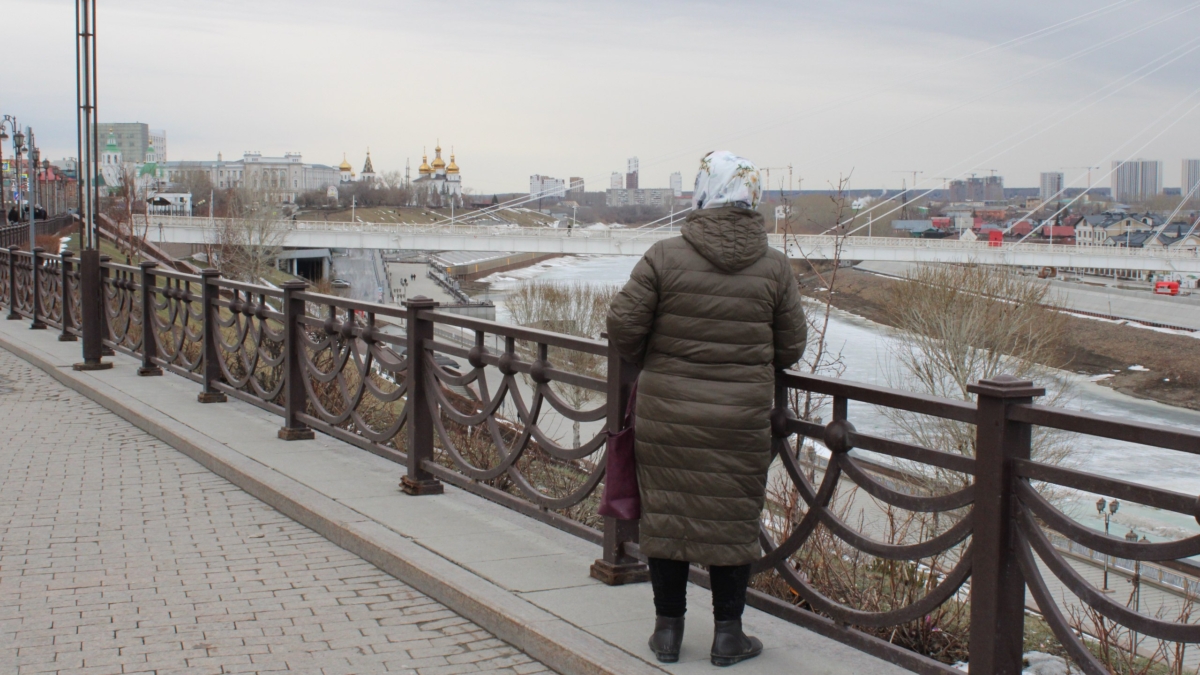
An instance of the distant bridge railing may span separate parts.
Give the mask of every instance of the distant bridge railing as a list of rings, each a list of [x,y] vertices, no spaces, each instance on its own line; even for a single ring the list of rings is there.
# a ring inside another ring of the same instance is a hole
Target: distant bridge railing
[[[282,418],[281,439],[305,439],[320,431],[404,466],[401,488],[410,495],[438,495],[446,482],[507,506],[601,546],[592,575],[612,585],[645,579],[636,522],[596,517],[594,506],[605,476],[605,431],[619,431],[635,370],[602,341],[443,313],[427,298],[412,298],[401,308],[311,293],[301,281],[274,288],[228,280],[210,269],[194,276],[144,263],[136,268],[102,259],[96,280],[84,279],[72,257],[11,249],[0,250],[0,296],[12,319],[30,319],[36,327],[56,326],[65,341],[98,329],[106,346],[140,360],[139,375],[179,374],[199,385],[199,402],[214,404],[236,397]],[[766,592],[752,591],[749,604],[917,672],[949,675],[959,670],[890,642],[896,631],[936,631],[929,618],[939,607],[959,606],[969,622],[970,664],[973,673],[1020,673],[1026,586],[1065,651],[1087,674],[1107,674],[1050,591],[1043,567],[1084,605],[1145,637],[1187,643],[1200,642],[1200,625],[1167,621],[1129,607],[1087,582],[1060,551],[1074,545],[1125,561],[1174,561],[1200,555],[1200,535],[1167,542],[1130,542],[1077,524],[1039,490],[1047,484],[1116,498],[1199,519],[1198,497],[1040,462],[1033,457],[1033,430],[1051,429],[1198,454],[1200,434],[1038,405],[1041,387],[1004,376],[970,385],[975,401],[951,400],[786,370],[777,376],[776,408],[769,418],[781,477],[796,503],[769,502],[763,516],[762,557],[753,567]],[[850,400],[951,422],[973,431],[975,457],[857,431],[849,418]],[[868,584],[914,579],[916,593],[884,606],[858,607],[845,594],[821,584],[820,567],[845,565],[842,551],[855,550],[875,562],[859,570]],[[935,517],[931,525],[898,537],[894,530],[849,522],[838,501],[851,487],[894,510]],[[953,477],[930,491],[901,489],[851,450],[857,448]],[[790,400],[808,392],[831,398],[832,418],[826,425],[796,417]],[[604,426],[573,444],[560,439],[545,426],[552,419]],[[799,438],[822,443],[831,456],[819,473],[804,462]],[[84,297],[98,297],[104,311],[79,311]],[[894,565],[903,565],[901,577],[878,577]],[[96,325],[80,325],[83,316],[99,316]],[[692,578],[704,584],[708,576],[697,567]],[[83,292],[89,283],[101,284],[102,293]]]
[[[937,260],[939,255],[960,262],[976,261],[992,264],[1046,265],[1096,268],[1200,270],[1200,252],[1197,248],[1154,246],[1138,248],[1071,244],[972,241],[894,237],[768,234],[769,244],[793,257],[833,258],[836,251],[842,259],[902,259]],[[400,237],[418,238],[435,249],[439,243],[449,246],[492,239],[508,239],[503,245],[541,250],[549,243],[568,252],[578,252],[569,244],[608,243],[612,253],[639,254],[654,242],[680,234],[677,226],[650,228],[580,228],[520,227],[443,222],[427,224],[313,221],[280,221],[280,227],[313,236],[348,234],[369,235],[378,239],[377,247],[395,246]],[[194,243],[214,241],[216,228],[227,225],[227,219],[175,216],[134,216],[138,227],[148,227],[149,236],[170,234]]]

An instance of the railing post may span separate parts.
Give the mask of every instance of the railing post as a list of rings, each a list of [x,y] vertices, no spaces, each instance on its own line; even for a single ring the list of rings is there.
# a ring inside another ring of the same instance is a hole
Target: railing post
[[[74,364],[73,369],[81,371],[100,370],[112,368],[112,363],[102,361],[103,351],[103,317],[101,278],[101,253],[96,249],[86,249],[81,252],[79,269],[80,287],[82,348],[83,362]]]
[[[71,260],[74,254],[70,250],[61,252],[60,276],[61,288],[61,298],[60,302],[62,318],[61,324],[62,328],[61,333],[57,338],[61,342],[77,341],[77,337],[71,332],[73,319],[71,306],[70,275]]]
[[[304,291],[307,287],[307,283],[300,280],[294,280],[283,283],[284,346],[285,354],[284,364],[285,418],[284,425],[278,432],[278,438],[289,441],[314,439],[315,435],[312,429],[298,419],[298,415],[307,411],[307,392],[304,384],[303,353],[302,320],[306,313],[306,304],[304,300],[296,297],[297,293]]]
[[[407,312],[407,343],[406,360],[407,399],[406,404],[408,412],[407,472],[400,484],[401,490],[410,495],[442,494],[444,485],[424,468],[424,462],[432,460],[434,433],[432,415],[425,386],[424,342],[433,339],[433,322],[419,318],[419,312],[433,309],[438,303],[424,296],[418,296],[404,302]]]
[[[647,566],[626,551],[626,544],[638,542],[639,536],[639,521],[604,517],[602,558],[595,560],[590,569],[590,576],[608,585],[620,585],[647,581],[649,577]],[[639,374],[636,366],[622,360],[614,345],[610,341],[608,350],[607,395],[607,427],[609,432],[615,433],[622,430],[632,385]]]
[[[111,257],[101,254],[99,270],[100,282],[97,288],[99,303],[99,320],[101,339],[101,353],[105,356],[114,356],[115,352],[111,347],[104,343],[104,339],[112,336],[109,325],[107,290],[110,284],[111,270],[104,264],[111,261]]]
[[[36,247],[32,249],[31,257],[32,313],[30,330],[43,330],[47,328],[40,315],[42,305],[41,301],[39,265],[39,257],[45,250],[39,247]]]
[[[139,376],[159,376],[163,374],[162,370],[155,362],[158,356],[157,343],[154,327],[154,292],[157,282],[153,270],[158,264],[153,261],[141,261],[140,266],[141,303],[142,325],[142,365],[137,371]]]
[[[9,258],[8,257],[9,270],[9,282],[8,297],[10,310],[6,318],[8,320],[18,320],[21,318],[17,311],[16,305],[17,299],[16,264],[18,246],[8,246]]]
[[[1046,392],[1029,381],[1006,375],[1000,375],[968,386],[969,391],[977,395],[977,433],[975,467],[975,499],[973,511],[970,647],[971,670],[996,675],[1019,675],[1022,671],[1025,584],[1013,547],[1013,484],[1012,459],[1028,459],[1031,454],[1031,425],[1008,420],[1007,411],[1009,405],[1027,403]]]
[[[226,395],[215,388],[215,384],[221,377],[217,339],[218,326],[213,314],[220,311],[217,302],[219,295],[219,288],[215,283],[221,272],[214,269],[201,270],[201,309],[203,318],[202,325],[203,336],[202,343],[202,360],[203,390],[198,396],[198,401],[202,403],[218,403],[227,401]]]

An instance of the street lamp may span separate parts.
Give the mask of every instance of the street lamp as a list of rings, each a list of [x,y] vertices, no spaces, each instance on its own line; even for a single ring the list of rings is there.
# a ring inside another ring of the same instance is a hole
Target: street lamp
[[[30,202],[31,215],[40,199],[40,181],[38,175],[38,169],[41,161],[40,148],[34,147],[30,149],[29,158],[30,169],[29,182]],[[32,131],[31,133],[31,142],[32,140]]]
[[[1098,513],[1104,522],[1106,537],[1109,533],[1111,517],[1119,510],[1119,501],[1114,499],[1109,503],[1102,497],[1095,503]],[[1111,592],[1108,586],[1109,568],[1108,554],[1104,554],[1103,567],[1103,586],[1101,591],[1106,592]]]
[[[3,120],[0,120],[0,217],[6,225],[7,221],[7,211],[5,203],[4,186],[4,177],[2,153],[3,142],[8,141],[9,137],[7,131],[7,127]]]
[[[3,141],[9,140],[8,130],[12,129],[12,136],[14,152],[16,159],[12,172],[12,185],[10,186],[14,193],[14,202],[19,182],[20,160],[20,154],[23,150],[24,136],[21,132],[17,118],[6,113],[0,121],[0,148]],[[0,213],[7,213],[3,187],[3,171],[0,169]],[[18,219],[19,221],[20,206],[18,201],[17,206]],[[0,165],[2,165],[2,156],[0,156]]]

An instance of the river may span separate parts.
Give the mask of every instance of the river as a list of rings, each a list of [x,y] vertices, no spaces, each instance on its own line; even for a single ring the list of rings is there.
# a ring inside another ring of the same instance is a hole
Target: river
[[[1071,439],[1070,465],[1089,472],[1193,495],[1200,494],[1200,456],[1094,437],[1076,436]],[[887,366],[896,340],[890,328],[835,308],[832,313],[827,339],[830,350],[840,352],[845,366],[843,378],[888,387]],[[1060,374],[1073,385],[1071,397],[1062,406],[1107,417],[1132,419],[1141,422],[1200,431],[1200,412],[1170,406],[1125,395],[1073,373]],[[504,292],[523,280],[534,278],[584,283],[623,284],[638,259],[632,256],[596,256],[553,259],[525,269],[496,274],[486,279],[492,286],[486,297],[497,302],[497,319],[509,320],[503,305]],[[1200,533],[1196,520],[1156,509],[1124,504],[1113,519],[1112,534],[1119,536],[1131,529],[1153,541],[1169,540]],[[892,422],[873,406],[851,403],[850,418],[859,430],[899,438]],[[1097,495],[1079,494],[1073,497],[1072,515],[1086,524],[1103,528],[1094,506]]]

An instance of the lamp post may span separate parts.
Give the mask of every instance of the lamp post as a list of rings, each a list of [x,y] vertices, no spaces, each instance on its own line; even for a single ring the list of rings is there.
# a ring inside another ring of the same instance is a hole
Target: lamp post
[[[29,250],[32,251],[37,244],[37,201],[42,198],[38,193],[37,166],[42,162],[42,152],[34,143],[34,130],[30,129],[29,134]]]
[[[17,129],[17,120],[13,119],[12,115],[6,115],[0,121],[0,215],[6,224],[8,221],[8,208],[5,203],[4,190],[4,142],[8,140],[8,127],[12,127],[13,132],[16,133]],[[13,179],[17,179],[17,172],[13,172]]]
[[[4,115],[4,122],[12,128],[13,149],[15,158],[13,168],[12,189],[12,193],[18,217],[19,223],[21,210],[19,195],[20,181],[20,173],[21,155],[25,149],[25,136],[20,129],[19,125],[15,117],[8,115]]]
[[[37,172],[40,159],[40,151],[36,146],[33,132],[30,127],[28,131],[29,143],[29,161],[28,184],[27,188],[29,207],[29,244],[31,253],[36,246],[36,203],[38,199],[38,188]]]
[[[1140,611],[1140,560],[1134,560],[1135,569],[1132,581],[1134,588],[1135,611]],[[1126,542],[1135,543],[1138,541],[1138,536],[1132,528],[1125,536]],[[1141,540],[1146,541],[1144,537]]]
[[[1115,499],[1107,503],[1104,498],[1100,498],[1096,503],[1098,513],[1104,522],[1106,536],[1109,533],[1111,517],[1119,510],[1119,501]],[[1103,583],[1102,592],[1112,592],[1108,586],[1109,574],[1109,567],[1108,554],[1104,554],[1103,567]]]

